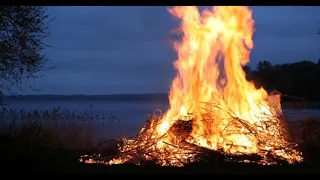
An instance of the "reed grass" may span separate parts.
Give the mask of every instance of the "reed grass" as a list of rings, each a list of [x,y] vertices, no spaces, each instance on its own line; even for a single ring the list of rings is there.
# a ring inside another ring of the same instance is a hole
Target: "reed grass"
[[[28,112],[23,109],[19,111],[3,107],[0,111],[0,135],[15,139],[23,137],[24,140],[28,139],[29,142],[34,144],[36,143],[52,147],[62,147],[68,149],[93,149],[104,139],[104,135],[108,133],[106,131],[107,127],[106,121],[114,121],[118,119],[114,116],[108,116],[98,112],[90,111],[80,112],[76,110],[61,109],[60,107],[56,107],[51,110],[36,110]]]

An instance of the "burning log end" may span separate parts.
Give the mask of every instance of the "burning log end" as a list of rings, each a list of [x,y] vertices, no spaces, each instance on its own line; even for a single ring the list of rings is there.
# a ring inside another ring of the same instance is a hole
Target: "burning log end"
[[[191,134],[190,133],[192,132],[192,128],[193,122],[192,120],[185,121],[187,120],[178,120],[171,128],[172,130],[177,132],[178,134],[183,133]]]
[[[169,133],[170,136],[175,138],[179,142],[186,139],[192,131],[193,120],[179,120],[170,128]]]

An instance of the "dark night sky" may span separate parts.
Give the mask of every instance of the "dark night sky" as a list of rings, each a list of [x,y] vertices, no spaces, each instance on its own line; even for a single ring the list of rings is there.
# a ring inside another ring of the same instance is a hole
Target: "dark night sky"
[[[49,65],[57,65],[57,68],[49,72],[45,72],[43,78],[39,79],[34,83],[29,83],[23,86],[22,94],[101,94],[124,93],[167,92],[175,72],[171,64],[175,59],[175,54],[169,41],[170,35],[170,30],[174,28],[178,22],[172,18],[165,7],[109,7],[49,7],[49,13],[57,18],[49,24],[52,35],[44,41],[53,47],[46,49],[52,60]],[[254,18],[256,22],[254,40],[255,47],[252,52],[250,65],[254,68],[259,60],[268,60],[274,64],[306,60],[317,61],[320,56],[318,49],[320,37],[317,33],[319,25],[320,7],[261,7],[252,7]],[[36,93],[28,88],[29,84],[42,90]]]

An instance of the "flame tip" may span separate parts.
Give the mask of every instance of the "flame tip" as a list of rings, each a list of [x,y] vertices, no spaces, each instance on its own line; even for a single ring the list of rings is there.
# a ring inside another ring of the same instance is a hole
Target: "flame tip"
[[[168,7],[169,14],[182,21],[178,30],[182,30],[182,40],[174,44],[179,58],[173,63],[178,72],[171,85],[169,94],[170,108],[161,118],[156,118],[147,123],[141,130],[138,136],[131,140],[125,140],[124,146],[121,147],[122,156],[117,159],[112,159],[108,164],[115,164],[131,161],[134,159],[124,152],[132,152],[141,159],[150,160],[156,160],[158,164],[165,165],[183,166],[183,164],[197,160],[196,153],[191,147],[201,147],[233,155],[245,154],[250,155],[255,154],[263,157],[262,164],[273,164],[274,162],[267,158],[268,153],[286,160],[290,163],[299,161],[303,159],[300,153],[293,148],[288,148],[289,143],[286,136],[287,132],[282,121],[278,117],[282,114],[282,110],[279,95],[269,94],[262,88],[256,89],[252,82],[247,81],[242,66],[248,63],[251,50],[254,46],[252,36],[255,31],[254,26],[255,22],[252,16],[253,12],[249,7],[241,6],[216,6],[204,9],[201,13],[196,6]],[[188,148],[181,149],[181,145]],[[137,154],[137,149],[142,152]]]

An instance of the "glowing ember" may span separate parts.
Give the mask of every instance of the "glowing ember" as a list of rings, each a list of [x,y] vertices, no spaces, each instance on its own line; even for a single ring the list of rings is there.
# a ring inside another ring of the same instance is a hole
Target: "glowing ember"
[[[182,34],[182,40],[174,44],[179,58],[173,63],[178,73],[172,83],[169,97],[170,103],[170,108],[162,117],[150,119],[134,139],[124,139],[124,145],[120,147],[120,156],[102,162],[106,164],[116,164],[128,162],[138,164],[147,161],[153,161],[162,165],[182,166],[186,163],[197,160],[203,149],[212,150],[227,155],[257,155],[262,158],[257,163],[269,164],[276,163],[270,159],[278,158],[291,163],[303,160],[301,155],[288,141],[287,133],[283,123],[279,118],[282,114],[280,102],[280,95],[268,95],[264,89],[256,89],[253,83],[246,80],[242,66],[248,63],[250,51],[253,47],[252,37],[254,30],[254,23],[251,10],[246,7],[214,7],[210,10],[206,9],[201,14],[196,7],[174,7],[168,10],[174,16],[181,20],[181,25],[179,29]],[[244,163],[249,160],[240,160]],[[92,159],[88,162],[92,163]]]

